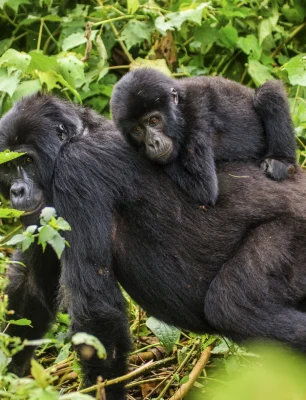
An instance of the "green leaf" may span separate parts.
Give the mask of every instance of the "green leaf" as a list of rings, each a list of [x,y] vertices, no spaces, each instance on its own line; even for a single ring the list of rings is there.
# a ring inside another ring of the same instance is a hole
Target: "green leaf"
[[[278,19],[279,16],[277,10],[273,10],[273,16],[270,17],[266,19],[263,19],[259,24],[259,41],[260,45],[261,45],[266,37],[272,34],[272,32],[276,26]]]
[[[58,229],[63,230],[71,230],[71,227],[67,221],[66,221],[61,217],[59,217],[56,221],[56,225]]]
[[[22,243],[25,238],[24,234],[16,234],[18,235],[14,235],[10,240],[5,243],[8,246],[12,246],[17,244]]]
[[[247,35],[245,38],[241,37],[239,38],[237,43],[238,47],[242,49],[242,50],[245,54],[249,55],[249,60],[259,60],[261,56],[262,52],[262,49],[256,36],[252,35]]]
[[[49,225],[45,225],[42,227],[38,228],[39,233],[38,240],[38,244],[40,244],[44,242],[48,242],[55,237],[58,233],[56,230]]]
[[[148,327],[160,341],[165,347],[167,352],[171,352],[173,347],[178,340],[179,340],[180,334],[180,330],[173,326],[171,326],[161,321],[160,321],[153,317],[151,317],[147,320],[146,324]]]
[[[0,55],[2,55],[5,51],[9,49],[13,41],[12,38],[6,38],[8,39],[4,39],[0,41]]]
[[[45,388],[48,386],[51,381],[50,375],[49,374],[45,372],[44,368],[36,361],[33,358],[31,361],[31,373],[34,378],[40,387]]]
[[[84,35],[84,33],[77,32],[70,35],[66,38],[63,40],[62,47],[63,51],[66,51],[78,46],[87,42],[87,40]]]
[[[263,65],[259,62],[255,60],[250,60],[248,64],[248,72],[257,86],[259,86],[266,82],[268,80],[274,79],[273,78],[273,77],[270,73],[270,72],[269,68]]]
[[[41,90],[41,84],[38,78],[34,80],[30,80],[21,82],[17,87],[12,97],[13,102],[16,102],[22,98],[38,92]]]
[[[220,40],[226,47],[231,48],[235,48],[238,38],[238,33],[236,29],[232,26],[229,24],[228,26],[222,27],[219,33],[219,38]]]
[[[24,240],[22,242],[22,252],[24,252],[30,247],[33,242],[34,244],[35,238],[32,236],[25,236]]]
[[[286,71],[288,74],[288,78],[291,84],[293,85],[297,85],[306,86],[306,54],[301,54],[299,55],[294,57],[290,59],[290,61],[283,65],[281,69]]]
[[[55,236],[52,238],[48,240],[48,242],[52,247],[57,255],[58,258],[60,259],[61,256],[66,244],[65,239],[57,232]]]
[[[71,351],[70,352],[71,343],[66,343],[61,349],[55,361],[54,360],[54,364],[58,363],[66,359],[70,355]],[[92,400],[92,398],[90,399]]]
[[[60,72],[60,69],[55,57],[51,56],[47,56],[42,53],[42,52],[35,50],[32,51],[28,53],[31,57],[31,60],[28,68],[26,72],[30,74],[34,74],[35,72],[36,71],[49,72],[51,71]]]
[[[11,98],[14,93],[20,80],[20,71],[18,71],[12,72],[9,76],[7,69],[5,68],[0,68],[0,91],[7,93]]]
[[[18,152],[14,152],[9,150],[4,150],[6,151],[0,152],[0,164],[2,164],[10,161],[20,157],[21,156],[25,154],[25,153]]]
[[[167,20],[166,19],[164,16],[159,16],[161,17],[156,18],[154,24],[155,22],[155,27],[162,35],[166,35],[167,31],[170,30],[174,30],[174,26],[173,26],[171,21]]]
[[[1,208],[0,211],[0,218],[18,218],[25,212],[19,210],[7,208]]]
[[[84,63],[78,59],[75,55],[67,53],[67,55],[61,56],[56,59],[60,67],[60,71],[64,79],[74,88],[78,88],[84,84],[85,82],[84,67]]]
[[[136,58],[130,65],[130,70],[133,70],[139,68],[152,68],[156,69],[165,74],[169,76],[171,76],[171,72],[168,67],[165,59],[163,59],[149,60],[140,58]]]
[[[2,350],[0,348],[0,375],[4,374],[3,373],[3,372],[9,363],[10,362],[10,358],[6,356]]]
[[[137,10],[139,8],[139,4],[140,5],[138,0],[127,0],[127,6],[129,15],[130,14],[134,14]]]
[[[164,36],[168,30],[181,29],[181,26],[184,22],[189,21],[195,22],[196,24],[200,25],[202,21],[203,10],[212,4],[209,2],[203,2],[194,9],[191,8],[186,10],[172,13],[169,13],[164,16],[157,17],[155,21],[155,25],[156,29],[160,31]]]
[[[62,19],[59,15],[53,14],[49,14],[51,15],[44,16],[44,21],[55,22],[63,22],[63,17]]]
[[[41,85],[46,85],[48,91],[52,91],[55,88],[59,88],[61,87],[57,84],[60,82],[61,78],[59,74],[58,74],[54,71],[46,72],[38,71],[37,74],[39,78]]]
[[[13,71],[18,70],[22,71],[24,73],[27,69],[31,61],[31,56],[28,54],[23,52],[19,52],[13,49],[8,49],[0,58],[0,66],[5,66],[9,69],[8,70],[9,73]]]
[[[101,342],[94,336],[83,332],[79,332],[74,335],[73,336],[71,340],[73,344],[77,346],[78,345],[84,344],[90,346],[92,346],[97,352],[97,356],[101,359],[106,359],[107,355],[105,348]]]
[[[120,39],[124,41],[128,49],[136,45],[143,43],[144,40],[147,40],[150,44],[151,42],[152,24],[149,22],[145,22],[134,20],[130,20],[125,26],[121,34]]]
[[[62,324],[64,324],[68,326],[70,325],[70,318],[68,313],[63,313],[59,312],[57,315],[57,321]]]
[[[52,89],[61,87],[57,84],[59,83],[64,87],[65,87],[71,91],[79,102],[82,103],[81,98],[78,92],[64,79],[62,75],[59,74],[54,71],[46,72],[42,72],[38,71],[37,74],[40,80],[42,85],[46,84],[48,91],[52,91]]]
[[[17,13],[20,5],[25,4],[31,4],[29,0],[0,0],[0,7],[2,10],[5,4],[15,11],[15,13]]]
[[[194,32],[195,40],[200,42],[202,45],[206,46],[215,42],[216,42],[218,35],[218,31],[219,31],[216,27],[212,26],[211,22],[206,22],[201,26],[196,28]]]
[[[51,219],[56,217],[56,212],[55,208],[51,207],[46,207],[41,211],[40,218],[42,218],[45,222],[49,222]]]
[[[27,227],[25,233],[34,234],[37,228],[37,225],[31,225]]]
[[[17,320],[12,320],[6,321],[7,323],[20,326],[28,326],[32,327],[31,322],[32,324],[32,321],[28,319],[24,318]]]

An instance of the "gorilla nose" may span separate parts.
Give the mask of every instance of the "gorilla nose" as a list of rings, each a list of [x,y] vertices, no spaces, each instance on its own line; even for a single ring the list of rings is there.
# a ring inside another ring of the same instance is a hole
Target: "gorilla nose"
[[[158,151],[160,149],[160,145],[161,143],[159,139],[155,139],[150,142],[152,143],[149,143],[149,146],[151,149],[152,150]]]
[[[10,196],[12,201],[16,200],[18,201],[22,200],[25,195],[26,191],[24,184],[20,183],[14,183],[11,187],[10,192]]]

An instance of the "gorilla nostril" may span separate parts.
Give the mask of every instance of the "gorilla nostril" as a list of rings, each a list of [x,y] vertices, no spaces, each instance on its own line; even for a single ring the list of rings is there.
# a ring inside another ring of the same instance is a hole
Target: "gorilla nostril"
[[[25,193],[25,188],[23,187],[12,187],[11,190],[11,195],[15,197],[20,197],[20,198],[24,197]]]

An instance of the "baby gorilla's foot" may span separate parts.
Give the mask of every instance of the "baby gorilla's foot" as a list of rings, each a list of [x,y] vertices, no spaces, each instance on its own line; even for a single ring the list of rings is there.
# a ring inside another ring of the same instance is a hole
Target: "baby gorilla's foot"
[[[279,181],[292,176],[295,174],[296,170],[296,166],[287,162],[274,159],[270,158],[266,158],[262,163],[261,166],[264,170],[268,177],[274,180]]]

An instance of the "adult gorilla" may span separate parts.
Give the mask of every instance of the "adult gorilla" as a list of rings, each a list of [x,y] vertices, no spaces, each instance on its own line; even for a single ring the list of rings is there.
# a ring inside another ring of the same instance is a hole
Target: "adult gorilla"
[[[45,331],[55,315],[59,285],[65,294],[72,320],[72,331],[85,331],[98,337],[106,347],[108,356],[106,362],[95,357],[82,361],[88,384],[94,384],[99,374],[106,380],[126,372],[126,358],[130,345],[124,301],[117,280],[135,300],[151,314],[171,324],[199,332],[220,332],[236,340],[251,338],[272,338],[306,351],[306,301],[306,231],[305,214],[306,178],[301,172],[282,184],[268,180],[257,166],[240,164],[223,165],[219,167],[220,196],[216,206],[205,212],[190,203],[188,197],[171,182],[159,167],[139,158],[115,130],[112,123],[91,111],[48,96],[36,95],[20,101],[0,122],[0,150],[8,149],[27,152],[26,156],[2,168],[1,185],[3,192],[10,195],[13,206],[27,211],[24,221],[25,225],[36,222],[43,205],[54,206],[59,214],[70,222],[73,231],[66,235],[71,247],[65,250],[60,264],[50,247],[44,254],[37,245],[17,257],[26,264],[27,268],[16,265],[10,270],[11,282],[9,287],[10,307],[16,311],[16,318],[25,317],[31,319],[34,328],[11,326],[9,333],[38,339]],[[19,374],[25,373],[31,352],[28,348],[14,357],[11,368]],[[121,384],[107,388],[107,400],[124,399],[124,388]]]

